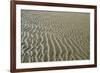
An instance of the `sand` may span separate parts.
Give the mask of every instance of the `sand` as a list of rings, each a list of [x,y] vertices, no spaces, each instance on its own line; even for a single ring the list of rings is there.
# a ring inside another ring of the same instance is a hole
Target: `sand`
[[[90,14],[88,13],[84,13],[66,12],[59,12],[47,11],[43,11],[25,10],[21,10],[21,61],[22,63],[39,62],[43,62],[60,61],[64,61],[81,60],[85,60],[90,59],[90,18],[89,20]]]

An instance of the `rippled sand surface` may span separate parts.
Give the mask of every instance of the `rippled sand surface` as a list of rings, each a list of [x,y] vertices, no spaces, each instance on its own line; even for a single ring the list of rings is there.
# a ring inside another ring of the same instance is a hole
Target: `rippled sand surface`
[[[90,42],[89,44],[90,38],[90,19],[89,20],[90,15],[89,13],[85,13],[61,12],[57,12],[43,11],[21,10],[21,61],[22,63],[39,62],[57,61],[62,61],[79,60],[86,60],[90,58],[90,48],[89,50]]]

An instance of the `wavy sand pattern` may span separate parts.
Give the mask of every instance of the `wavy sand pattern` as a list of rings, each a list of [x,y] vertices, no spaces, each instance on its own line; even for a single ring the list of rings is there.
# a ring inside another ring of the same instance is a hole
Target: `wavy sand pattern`
[[[21,10],[21,62],[23,63],[36,62],[40,62],[57,61],[61,61],[78,60],[85,60],[90,58],[89,45],[90,45],[89,41],[90,33],[89,34],[90,27],[89,23],[90,24],[89,18],[90,14],[88,13],[82,13],[64,12],[57,12],[43,11],[25,10]]]

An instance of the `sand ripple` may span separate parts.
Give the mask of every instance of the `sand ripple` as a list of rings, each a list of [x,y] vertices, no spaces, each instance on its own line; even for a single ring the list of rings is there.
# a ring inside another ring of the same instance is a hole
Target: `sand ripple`
[[[59,12],[55,12],[37,11],[32,11],[22,10],[21,13],[21,48],[21,61],[22,63],[33,62],[40,62],[57,61],[61,61],[78,60],[85,60],[90,58],[89,45],[90,45],[89,40],[90,42],[90,32],[89,23],[90,25],[89,18],[89,13],[77,13]]]

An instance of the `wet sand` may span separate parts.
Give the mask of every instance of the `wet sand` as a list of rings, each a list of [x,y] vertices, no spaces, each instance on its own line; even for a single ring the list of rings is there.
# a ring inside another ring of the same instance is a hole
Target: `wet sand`
[[[22,10],[21,13],[21,61],[22,63],[39,62],[59,61],[63,61],[80,60],[86,60],[90,58],[90,48],[89,50],[90,42],[90,27],[90,18],[89,20],[90,14],[88,13],[84,13],[66,12],[59,12],[41,11],[36,11],[26,10]]]

